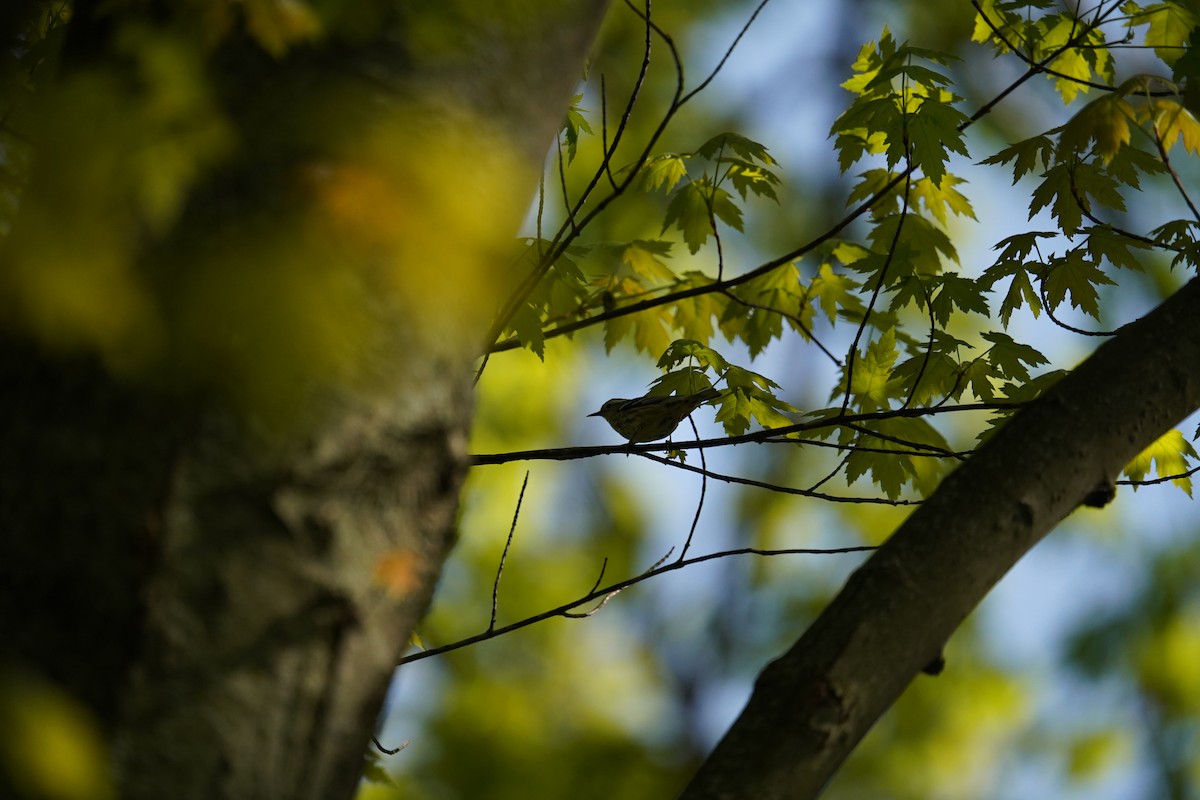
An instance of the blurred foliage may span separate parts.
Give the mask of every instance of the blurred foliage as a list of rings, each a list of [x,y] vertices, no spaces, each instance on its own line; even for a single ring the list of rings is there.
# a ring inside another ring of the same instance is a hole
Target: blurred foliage
[[[399,18],[412,34],[413,58],[454,67],[478,45],[455,35],[479,3],[401,4],[347,0],[185,0],[161,16],[133,14],[112,33],[109,58],[60,64],[72,3],[30,2],[7,6],[0,63],[0,326],[55,351],[98,352],[113,371],[147,383],[211,387],[259,417],[286,417],[330,385],[389,391],[411,349],[476,343],[510,285],[541,264],[546,271],[499,331],[526,349],[493,355],[482,375],[472,452],[523,450],[571,440],[597,389],[632,351],[641,355],[619,383],[649,384],[652,358],[668,353],[667,368],[713,368],[729,390],[719,421],[729,433],[788,422],[783,412],[842,403],[863,412],[964,400],[1030,399],[1052,382],[1050,348],[995,329],[1077,309],[1093,319],[1133,293],[1155,299],[1170,292],[1196,258],[1193,222],[1169,221],[1149,234],[1176,256],[1157,255],[1088,215],[1148,225],[1128,196],[1159,194],[1167,179],[1153,143],[1183,162],[1200,142],[1189,99],[1152,94],[1159,82],[1124,75],[1093,39],[1060,52],[1022,101],[1003,104],[964,137],[964,117],[1020,75],[1003,33],[1047,58],[1071,39],[1072,14],[1035,3],[980,2],[995,31],[968,4],[828,2],[822,27],[794,31],[796,52],[765,96],[722,81],[684,104],[648,150],[680,86],[668,45],[656,35],[638,101],[622,121],[642,63],[646,25],[634,10],[615,8],[543,181],[543,195],[513,250],[528,188],[516,155],[470,107],[444,109],[446,87],[381,110],[368,82],[324,74],[315,58],[268,96],[239,97],[227,84],[244,70],[265,71],[310,48],[368,39]],[[587,620],[558,619],[401,670],[400,714],[384,728],[413,744],[383,760],[395,781],[366,784],[363,798],[670,797],[735,712],[757,670],[804,629],[857,563],[854,556],[725,559],[625,591]],[[1142,581],[1135,599],[1109,615],[1079,624],[1067,660],[1090,681],[1119,683],[1135,711],[1069,725],[1037,715],[1038,677],[1004,659],[970,624],[948,645],[946,673],[921,680],[875,729],[829,790],[830,797],[999,797],[1014,765],[1055,757],[1065,796],[1136,758],[1182,798],[1199,783],[1196,677],[1200,672],[1200,622],[1194,547],[1131,555]],[[639,574],[687,539],[700,484],[633,457],[563,467],[543,461],[473,470],[464,496],[461,540],[419,641],[437,647],[487,629],[497,568],[525,470],[531,475],[498,591],[497,622],[504,625],[577,598],[597,582]],[[988,426],[903,419],[828,432],[805,448],[764,445],[750,455],[708,455],[717,471],[840,494],[841,504],[708,482],[697,549],[877,545],[945,473],[943,456]],[[30,678],[0,679],[6,775],[31,796],[105,798],[102,748],[73,703]],[[993,265],[964,263],[964,247],[985,217],[960,172],[967,151],[1026,187],[1030,209],[1073,240],[1027,230],[1000,241]],[[707,76],[754,8],[744,0],[656,3],[653,22],[673,38],[688,91]],[[1169,3],[1131,13],[1129,27],[1175,82],[1196,75],[1188,6]],[[760,141],[758,117],[816,98],[797,112],[833,138],[818,163],[788,163],[785,142]],[[827,229],[845,205],[879,195],[871,209],[824,246],[718,293],[711,286]],[[620,125],[624,136],[598,186],[632,181],[579,240],[541,261],[587,211],[583,197]],[[1187,438],[1174,431],[1130,465],[1132,479],[1175,473],[1196,458]],[[551,337],[557,327],[656,296],[669,288],[692,295],[607,322],[602,337]],[[497,23],[519,28],[533,0],[509,0]],[[1063,76],[1123,83],[1100,96]],[[404,584],[405,563],[379,564],[381,580]],[[821,341],[856,358],[813,357]],[[733,63],[756,54],[752,26]],[[404,338],[390,322],[400,316],[420,337]],[[840,334],[864,321],[862,342]],[[737,366],[763,356],[762,374]],[[834,445],[867,447],[848,459]],[[873,287],[887,290],[868,316]],[[222,77],[212,54],[230,56]],[[505,276],[480,266],[513,264]]]
[[[86,708],[44,679],[6,664],[0,672],[0,794],[25,800],[109,800],[116,797],[112,782],[106,745],[98,725]]]
[[[445,99],[415,95],[389,103],[347,63],[340,74],[298,59],[274,80],[271,95],[256,98],[226,84],[220,69],[263,73],[277,68],[269,62],[313,41],[359,35],[363,16],[382,18],[383,4],[227,2],[180,3],[164,18],[118,3],[83,7],[101,27],[107,50],[100,56],[76,55],[56,67],[71,4],[49,3],[28,24],[17,49],[16,92],[5,115],[3,248],[0,305],[5,330],[31,335],[53,352],[98,352],[113,372],[154,384],[212,389],[271,424],[302,413],[312,398],[333,387],[392,392],[405,362],[396,354],[415,347],[448,351],[477,347],[499,286],[493,264],[505,261],[520,210],[508,199],[527,173],[492,127],[466,107],[431,110]]]

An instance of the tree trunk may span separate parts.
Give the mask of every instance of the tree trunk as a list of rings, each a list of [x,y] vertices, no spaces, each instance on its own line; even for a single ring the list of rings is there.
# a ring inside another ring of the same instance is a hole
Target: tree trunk
[[[270,347],[250,338],[276,320],[269,292],[247,320],[217,314],[192,341],[182,319],[210,274],[195,277],[202,259],[222,270],[218,308],[241,303],[254,284],[237,282],[261,265],[245,253],[246,231],[309,231],[296,196],[342,198],[327,187],[349,175],[364,185],[355,143],[403,118],[409,159],[375,202],[351,207],[348,226],[385,209],[413,210],[422,228],[438,227],[437,256],[465,261],[491,304],[505,289],[494,242],[462,244],[457,232],[482,224],[514,234],[608,1],[533,0],[490,7],[448,2],[438,10],[381,11],[379,27],[325,42],[295,44],[270,56],[236,33],[208,56],[204,66],[238,137],[237,152],[199,182],[172,234],[139,250],[139,264],[169,263],[151,284],[169,330],[163,356],[148,374],[114,376],[111,358],[73,345],[60,352],[8,333],[0,343],[0,617],[8,659],[49,677],[94,709],[112,741],[122,798],[335,798],[352,796],[386,687],[451,548],[471,410],[471,368],[488,325],[487,306],[444,273],[430,273],[390,230],[330,234],[321,247],[349,238],[361,263],[377,257],[381,240],[398,259],[396,302],[363,313],[375,327],[353,380],[343,382],[292,368],[271,372],[306,329],[269,330]],[[64,81],[95,68],[125,70],[121,39],[135,10],[80,1],[70,31]],[[476,199],[476,220],[429,218],[428,172],[448,158],[434,146],[452,138],[463,169],[440,179]],[[53,157],[35,171],[17,227],[62,199],[44,188]],[[245,385],[270,387],[265,405],[237,395]],[[93,131],[82,130],[66,139],[82,148]],[[141,26],[161,24],[161,15],[135,20]],[[243,329],[210,332],[231,319]]]
[[[1127,326],[1039,400],[1016,415],[955,472],[848,581],[842,591],[788,652],[764,668],[746,707],[681,795],[682,800],[815,798],[872,725],[922,669],[935,660],[948,637],[1018,559],[1080,504],[1103,505],[1126,463],[1200,405],[1200,284],[1194,279],[1152,313]]]

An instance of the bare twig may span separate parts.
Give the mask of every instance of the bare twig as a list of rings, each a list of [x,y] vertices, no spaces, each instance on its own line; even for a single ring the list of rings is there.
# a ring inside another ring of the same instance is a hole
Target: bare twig
[[[663,574],[708,561],[742,555],[756,555],[764,557],[787,555],[825,555],[844,554],[873,551],[878,547],[865,545],[836,548],[791,548],[777,549],[741,548],[718,551],[686,559],[667,562],[671,551],[652,568],[638,575],[595,590],[577,599],[505,626],[485,631],[450,644],[413,653],[400,659],[397,665],[402,665],[444,654],[495,638],[546,620],[558,617],[571,618],[586,617],[589,613],[575,612],[574,609],[616,594],[625,589]],[[595,607],[590,613],[595,613]]]
[[[521,506],[528,481],[529,475],[528,470],[524,477],[512,521],[498,565],[492,589],[491,604],[491,612],[488,630],[494,630],[498,611],[498,595],[500,582],[510,548],[513,540]]]
[[[919,500],[894,500],[887,498],[841,496],[822,493],[811,490],[784,486],[742,477],[713,472],[703,468],[672,460],[649,453],[639,453],[643,457],[674,468],[697,473],[727,483],[755,487],[778,493],[796,495],[838,503],[857,504],[872,504],[902,506],[920,504]]]
[[[696,509],[683,546],[680,553],[679,559],[684,560],[691,546],[696,529],[698,525],[706,496],[708,476],[706,462],[705,451],[702,447],[699,451],[701,462],[701,490]],[[699,440],[699,433],[693,418],[689,415],[688,420],[692,428],[694,436]]]

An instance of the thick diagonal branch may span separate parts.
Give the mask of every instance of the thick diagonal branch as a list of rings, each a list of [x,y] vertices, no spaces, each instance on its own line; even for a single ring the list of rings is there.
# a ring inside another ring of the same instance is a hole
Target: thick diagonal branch
[[[861,739],[1003,575],[1028,551],[1099,486],[1110,486],[1131,458],[1200,405],[1200,284],[1195,279],[1150,314],[1123,329],[1041,399],[1019,413],[946,481],[849,580],[838,596],[789,651],[763,669],[745,709],[681,795],[682,800],[815,798]]]

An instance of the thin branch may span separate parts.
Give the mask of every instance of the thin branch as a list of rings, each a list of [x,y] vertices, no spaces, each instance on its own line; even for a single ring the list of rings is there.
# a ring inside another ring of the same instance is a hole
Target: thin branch
[[[580,619],[592,616],[605,606],[610,600],[626,588],[628,588],[623,586],[605,594],[598,604],[588,611],[584,612],[563,612],[562,616],[571,619]],[[646,571],[643,575],[656,569],[669,558],[674,548],[672,547],[657,561]],[[595,592],[595,585],[592,591]]]
[[[710,195],[707,202],[709,221],[712,232],[717,253],[717,278],[718,282],[723,280],[725,264],[721,239],[712,205],[712,196]],[[716,185],[714,181],[714,192]]]
[[[940,452],[935,452],[927,450],[897,450],[893,448],[872,447],[854,443],[847,444],[831,441],[824,441],[820,439],[806,439],[786,437],[760,439],[761,444],[802,445],[836,450],[844,452],[848,455],[855,453],[875,453],[893,456],[902,456],[912,458],[925,458],[938,459],[949,458],[960,460],[970,457],[974,453],[974,449],[965,451],[947,450]],[[874,436],[874,432],[866,431],[869,435]]]
[[[720,62],[703,82],[695,89],[684,95],[685,78],[682,63],[673,39],[651,19],[651,3],[647,0],[644,13],[635,7],[630,0],[625,3],[646,22],[646,43],[642,69],[611,147],[607,150],[600,166],[569,214],[570,226],[565,220],[555,238],[555,244],[544,261],[517,289],[497,316],[487,335],[484,352],[495,352],[501,349],[512,349],[497,341],[510,320],[548,271],[551,264],[559,258],[593,219],[630,187],[671,121],[681,108],[716,77],[756,17],[769,0],[762,0],[742,27]],[[610,165],[620,136],[623,132],[648,68],[650,55],[650,30],[661,37],[666,44],[674,62],[677,76],[677,83],[674,97],[658,126],[648,139],[638,157],[628,169],[627,175],[619,185],[576,222],[577,216]]]
[[[706,78],[682,99],[681,105],[705,89],[723,68],[734,51],[757,17],[770,0],[761,0],[737,34],[718,63]]]
[[[1079,335],[1097,337],[1111,337],[1117,335],[1118,330],[1098,331],[1090,331],[1076,327],[1062,321],[1055,316],[1051,305],[1048,300],[1048,295],[1045,286],[1047,276],[1039,276],[1038,288],[1043,307],[1048,317],[1057,327]]]
[[[903,404],[904,408],[910,407],[915,397],[932,356],[933,345],[937,329],[932,303],[932,298],[924,281],[920,281],[920,286],[925,299],[930,325],[928,342],[920,368],[908,396]],[[948,395],[943,399],[949,399]]]
[[[720,437],[692,442],[650,443],[555,448],[487,454],[476,454],[469,457],[469,466],[493,465],[522,460],[570,460],[616,454],[637,454],[716,447],[777,440],[789,434],[801,433],[860,422],[897,418],[934,416],[939,414],[978,411],[1013,411],[1023,407],[1025,403],[1008,401],[1000,402],[993,401],[934,407],[887,409],[883,411],[854,414],[841,414],[787,426],[762,430],[735,436]]]
[[[903,173],[896,175],[886,184],[851,210],[823,233],[790,251],[736,277],[704,286],[698,286],[606,311],[583,319],[546,330],[543,335],[547,339],[570,334],[614,319],[711,292],[729,289],[750,281],[783,265],[801,258],[834,238],[908,178],[914,167],[910,164]],[[960,133],[986,115],[1010,94],[1039,72],[1038,67],[1045,65],[1076,44],[1074,37],[1036,65],[1029,67],[1025,73],[978,109],[956,128]],[[497,342],[500,330],[488,340],[494,343],[487,349],[493,353],[516,349],[522,345],[516,336]],[[616,197],[611,194],[581,221],[581,228],[604,206]],[[649,152],[649,146],[632,169],[632,175],[644,164]],[[652,137],[659,137],[666,121]],[[672,42],[669,42],[673,55],[677,58]]]
[[[405,749],[410,745],[411,741],[407,740],[403,741],[399,746],[393,749],[385,748],[373,734],[372,738],[372,742],[378,750],[387,755],[394,755]]]
[[[1199,465],[1183,473],[1159,477],[1154,479],[1140,480],[1123,479],[1115,481],[1115,484],[1137,486],[1145,486],[1186,479],[1200,471],[1200,465]]]
[[[947,449],[924,443],[912,441],[870,429],[860,425],[852,424],[845,426],[863,435],[898,444],[918,452],[923,450],[941,457],[959,460],[964,460],[966,456]]]
[[[602,152],[608,153],[609,149],[607,130],[607,93],[605,76],[601,73],[600,80],[601,114]],[[606,158],[602,161],[605,173],[608,178],[610,186],[614,191],[618,188],[610,166],[610,160]]]
[[[1116,91],[1118,87],[1081,78],[1064,73],[1046,66],[1061,54],[1062,50],[1055,51],[1053,58],[1037,62],[1008,40],[993,21],[983,10],[977,0],[971,0],[972,5],[996,38],[1001,42],[1020,59],[1039,73],[1046,74],[1078,85],[1109,92]],[[1098,16],[1095,22],[1089,25],[1087,32],[1096,29],[1104,20],[1106,14]],[[1069,46],[1084,50],[1093,47],[1083,43],[1076,43]],[[1168,96],[1177,94],[1177,92],[1169,91],[1155,94],[1155,96]],[[1109,15],[1118,6],[1112,6],[1108,10]],[[1111,44],[1095,46],[1107,49]],[[1098,14],[1103,4],[1097,8]]]
[[[650,453],[638,453],[643,457],[674,468],[705,475],[707,477],[727,483],[755,487],[778,493],[796,495],[838,503],[857,504],[872,504],[901,506],[908,505],[917,505],[922,501],[914,500],[893,500],[889,498],[855,497],[832,495],[809,490],[769,483],[752,479],[718,473]]]
[[[843,362],[838,358],[817,339],[811,330],[800,317],[778,308],[752,302],[744,299],[727,289],[721,289],[719,293],[740,305],[770,313],[775,313],[788,320],[795,326],[804,333],[805,337],[816,345],[821,352],[825,355],[839,368],[843,366]]]
[[[701,490],[696,509],[683,546],[680,553],[679,559],[684,560],[691,546],[696,529],[698,525],[706,496],[708,477],[705,453],[705,449],[700,449],[699,453],[701,461]],[[692,415],[688,415],[688,420],[692,428],[694,436],[699,440],[699,433]]]
[[[397,662],[399,666],[437,656],[495,638],[549,619],[558,617],[577,618],[589,615],[574,611],[574,609],[616,594],[625,589],[663,574],[713,560],[742,555],[755,555],[765,557],[788,555],[831,555],[875,551],[877,546],[851,546],[839,548],[790,548],[780,549],[740,548],[713,552],[688,559],[665,562],[670,552],[654,567],[638,575],[593,591],[577,599],[502,627],[480,633],[443,646],[423,650],[403,657]]]
[[[651,0],[646,0],[644,19],[646,23],[645,43],[640,70],[611,144],[606,147],[602,162],[574,207],[568,207],[568,219],[571,223],[570,228],[576,236],[595,217],[595,213],[591,213],[577,225],[575,219],[591,192],[605,173],[611,174],[611,162],[630,118],[649,68],[651,53],[651,31],[657,28],[651,21]],[[510,321],[547,273],[554,262],[564,253],[575,236],[566,236],[567,220],[554,236],[554,244],[549,253],[542,256],[539,264],[515,289],[506,303],[501,306],[486,336],[483,351],[490,352]],[[628,180],[610,194],[608,202],[623,193],[629,184]],[[669,44],[678,65],[678,56],[675,52],[673,42]],[[676,91],[676,102],[682,90],[681,85]],[[625,1],[632,8],[630,0]]]
[[[848,408],[852,391],[853,373],[859,343],[872,314],[875,303],[884,289],[886,276],[893,261],[900,237],[909,209],[909,189],[913,167],[908,149],[907,130],[905,136],[905,153],[904,188],[899,219],[869,302],[848,351],[845,373],[845,391],[842,402],[841,411],[844,415]]]
[[[851,454],[847,453],[841,458],[836,466],[822,478],[812,485],[807,491],[815,493],[819,488],[841,472],[847,464]]]
[[[556,141],[557,161],[560,185],[566,216],[565,224],[569,224],[572,230],[577,230],[574,212],[570,199],[565,174],[565,167],[560,139]],[[550,262],[544,260],[538,267],[543,277],[549,270]],[[537,282],[533,282],[531,289],[536,288]],[[545,269],[541,270],[544,265]]]
[[[510,548],[513,540],[520,511],[529,476],[528,470],[524,477],[511,524],[498,565],[492,589],[490,618],[488,630],[494,630],[497,618],[498,608],[498,597],[500,582]]]
[[[1166,147],[1162,139],[1161,133],[1156,122],[1153,127],[1154,133],[1154,140],[1158,149],[1162,162],[1167,169],[1180,195],[1190,210],[1195,220],[1200,221],[1200,214],[1170,161]],[[1177,113],[1184,113],[1180,109]]]

